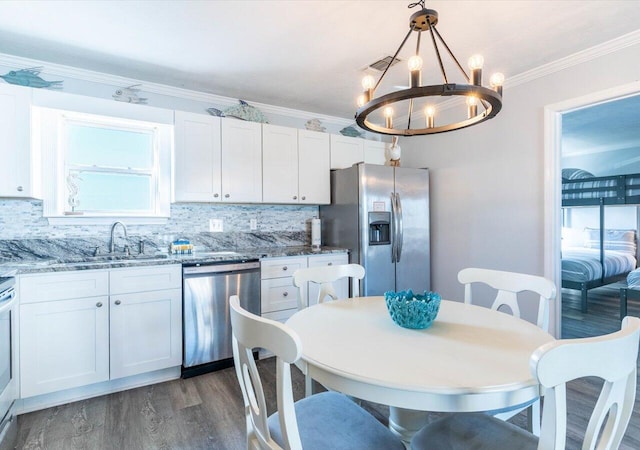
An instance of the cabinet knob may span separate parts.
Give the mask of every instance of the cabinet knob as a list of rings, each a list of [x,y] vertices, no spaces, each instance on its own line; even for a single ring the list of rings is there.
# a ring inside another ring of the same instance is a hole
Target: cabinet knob
[[[120,300],[116,300],[114,303],[117,305],[120,305],[121,303],[121,301]]]
[[[328,266],[330,266],[334,263],[330,262],[329,261]]]
[[[297,196],[293,196],[293,200],[296,200],[297,198]]]
[[[217,194],[216,192],[213,196],[215,197],[213,198],[218,198],[219,196],[218,192]]]
[[[287,297],[288,296],[288,292],[286,291],[284,292],[283,293],[283,297]]]
[[[22,192],[23,190],[23,186],[17,186],[17,191]]]
[[[96,307],[97,307],[99,308],[103,306],[102,302],[98,302],[97,304],[96,302]]]
[[[285,265],[282,269],[283,271],[287,271],[288,269],[287,265],[286,267]]]
[[[225,194],[225,198],[229,198],[230,196],[230,194]]]
[[[302,196],[301,199],[302,200],[306,200],[306,196]]]

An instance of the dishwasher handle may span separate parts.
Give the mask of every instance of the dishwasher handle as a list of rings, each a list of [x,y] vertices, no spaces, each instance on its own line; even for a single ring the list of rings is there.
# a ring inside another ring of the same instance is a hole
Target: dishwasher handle
[[[212,273],[220,273],[250,270],[256,270],[260,268],[260,261],[254,261],[252,262],[244,262],[228,263],[208,265],[202,265],[186,267],[183,267],[183,275],[209,274]]]

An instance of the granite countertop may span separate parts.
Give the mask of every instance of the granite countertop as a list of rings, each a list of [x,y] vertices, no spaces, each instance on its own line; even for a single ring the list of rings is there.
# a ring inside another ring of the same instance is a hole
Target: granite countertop
[[[45,257],[26,260],[4,262],[0,264],[0,276],[13,276],[17,274],[40,273],[79,270],[104,269],[172,264],[206,264],[245,260],[255,260],[265,258],[299,256],[348,252],[345,248],[325,247],[315,249],[309,246],[296,246],[294,247],[274,247],[243,249],[237,249],[221,251],[197,251],[191,254],[184,254],[170,255],[166,253],[142,254],[133,254],[129,256],[122,254],[111,254],[83,257]]]

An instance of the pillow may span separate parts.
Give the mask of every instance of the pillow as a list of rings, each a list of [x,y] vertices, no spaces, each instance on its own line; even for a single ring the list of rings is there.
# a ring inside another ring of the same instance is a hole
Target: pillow
[[[583,169],[571,168],[562,169],[562,177],[563,181],[592,178],[596,176],[591,173]]]
[[[561,233],[562,243],[562,247],[583,247],[585,237],[582,229],[565,227],[562,227]]]
[[[636,235],[636,230],[604,229],[604,250],[613,250],[628,253],[635,257],[637,252]],[[586,228],[584,230],[584,246],[590,248],[600,248],[600,229]]]

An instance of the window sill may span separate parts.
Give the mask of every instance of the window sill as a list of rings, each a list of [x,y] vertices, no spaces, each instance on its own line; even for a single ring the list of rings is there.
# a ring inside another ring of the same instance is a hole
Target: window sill
[[[117,221],[123,222],[127,225],[162,225],[167,223],[169,218],[167,217],[156,217],[120,216],[100,217],[70,216],[57,216],[55,217],[46,217],[50,225],[110,225]]]

